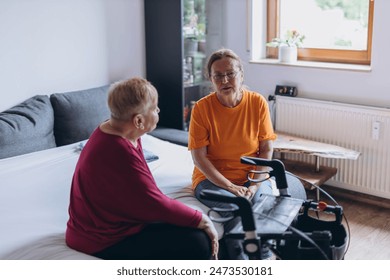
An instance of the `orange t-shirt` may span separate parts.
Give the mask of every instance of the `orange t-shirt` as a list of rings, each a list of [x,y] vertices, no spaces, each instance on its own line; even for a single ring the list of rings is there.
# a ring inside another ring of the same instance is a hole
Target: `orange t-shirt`
[[[241,185],[247,181],[247,175],[250,170],[253,170],[253,166],[240,163],[241,156],[257,156],[259,149],[259,143],[263,140],[272,140],[277,139],[273,129],[270,116],[268,104],[263,96],[255,92],[244,90],[241,102],[235,108],[229,108],[222,105],[218,100],[215,92],[209,94],[196,102],[192,110],[189,131],[189,138],[188,149],[191,150],[207,146],[207,157],[216,168],[229,180],[236,184]],[[192,180],[192,187],[194,188],[207,177],[195,166],[193,173]]]

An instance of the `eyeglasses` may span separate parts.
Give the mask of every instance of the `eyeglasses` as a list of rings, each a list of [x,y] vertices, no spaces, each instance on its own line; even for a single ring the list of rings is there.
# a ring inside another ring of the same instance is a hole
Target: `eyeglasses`
[[[234,78],[237,76],[238,72],[236,71],[232,71],[234,72],[229,72],[225,74],[216,74],[211,76],[214,80],[215,81],[219,82],[225,79],[225,77],[229,80],[235,79]]]

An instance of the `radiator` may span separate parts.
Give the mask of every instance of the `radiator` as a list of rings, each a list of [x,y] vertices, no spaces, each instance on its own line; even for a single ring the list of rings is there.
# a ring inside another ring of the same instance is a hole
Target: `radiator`
[[[276,131],[288,133],[292,135],[339,146],[357,151],[361,153],[360,157],[356,160],[334,159],[321,158],[320,164],[338,168],[337,174],[325,184],[336,187],[385,198],[390,198],[390,109],[381,108],[301,98],[277,96],[274,106],[274,121]],[[314,160],[311,156],[295,154],[285,155],[288,158],[310,162]]]

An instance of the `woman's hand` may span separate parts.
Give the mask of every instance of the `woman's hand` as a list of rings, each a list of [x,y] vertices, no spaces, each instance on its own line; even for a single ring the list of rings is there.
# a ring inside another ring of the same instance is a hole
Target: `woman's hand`
[[[213,259],[217,260],[218,258],[219,245],[218,238],[218,234],[214,226],[214,225],[207,215],[203,214],[202,215],[202,219],[199,224],[197,228],[204,230],[209,237],[211,241],[212,251],[212,255]]]
[[[260,187],[260,183],[256,184],[255,184],[248,187],[246,193],[245,197],[249,200],[253,200],[252,199]]]
[[[248,188],[243,186],[232,184],[226,189],[230,192],[239,197],[247,197]]]

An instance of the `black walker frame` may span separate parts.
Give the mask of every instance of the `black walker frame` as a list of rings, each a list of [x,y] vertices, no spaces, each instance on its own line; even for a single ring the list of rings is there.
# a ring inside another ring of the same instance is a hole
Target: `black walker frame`
[[[290,198],[284,165],[281,161],[276,159],[270,160],[252,157],[241,157],[241,163],[257,166],[268,166],[271,170],[266,172],[271,177],[275,177],[275,182],[280,194],[278,197],[272,196],[272,198],[267,195],[262,195],[260,199],[272,199],[283,203],[279,210],[284,211],[286,214],[295,216],[292,221],[288,220],[288,225],[274,217],[268,216],[262,213],[254,212],[255,206],[248,199],[241,197],[226,196],[214,191],[204,190],[201,194],[202,198],[231,204],[231,208],[222,210],[217,208],[212,208],[211,211],[227,211],[232,212],[233,216],[228,219],[226,218],[219,219],[209,216],[213,221],[218,222],[226,221],[237,216],[241,218],[241,225],[230,232],[225,232],[224,238],[243,239],[243,250],[249,259],[262,259],[260,247],[264,245],[271,249],[277,259],[326,259],[330,260],[343,259],[346,252],[346,246],[348,238],[347,233],[342,223],[343,215],[343,208],[339,205],[334,206],[309,200],[300,200],[298,213],[286,213],[292,209],[283,205],[297,204],[297,199]],[[269,231],[264,232],[261,225],[255,217],[257,215],[263,216],[261,221],[272,221],[276,226],[279,222],[283,229],[277,228],[275,232]],[[321,220],[310,215],[309,211],[322,211],[335,217],[331,220]],[[259,171],[253,171],[255,174]]]

